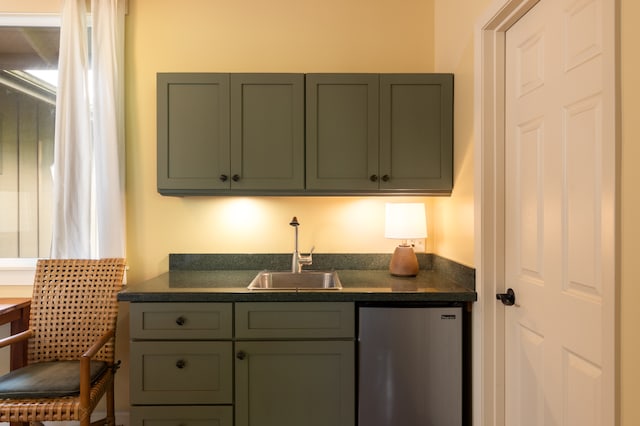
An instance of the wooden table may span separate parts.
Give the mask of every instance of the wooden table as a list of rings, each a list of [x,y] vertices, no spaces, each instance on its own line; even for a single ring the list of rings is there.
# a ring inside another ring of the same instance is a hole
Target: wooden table
[[[29,324],[30,298],[0,298],[0,325],[10,323],[11,335],[27,330]],[[10,369],[12,370],[24,365],[26,366],[27,346],[26,341],[22,343],[12,345],[10,351]]]

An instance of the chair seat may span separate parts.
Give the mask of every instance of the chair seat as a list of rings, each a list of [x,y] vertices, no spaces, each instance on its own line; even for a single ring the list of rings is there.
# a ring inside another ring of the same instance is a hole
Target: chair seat
[[[0,378],[0,399],[39,398],[53,398],[77,395],[80,390],[80,361],[50,361],[31,364],[8,373]],[[108,366],[106,362],[100,361],[90,361],[90,375],[92,384],[107,370]]]

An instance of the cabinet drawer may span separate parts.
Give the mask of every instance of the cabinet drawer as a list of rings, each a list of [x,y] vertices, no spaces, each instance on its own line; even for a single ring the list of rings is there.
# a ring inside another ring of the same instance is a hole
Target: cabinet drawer
[[[133,341],[130,348],[130,387],[132,404],[223,404],[232,402],[232,342],[188,342],[178,341],[174,342],[164,341],[145,342]]]
[[[132,339],[186,340],[201,339],[230,339],[232,335],[232,305],[228,303],[132,303],[130,310],[130,329]]]
[[[354,305],[348,302],[340,303],[318,302],[250,303],[235,303],[236,339],[252,339],[307,338],[353,338],[355,334]]]
[[[131,407],[131,426],[233,426],[233,415],[231,406],[155,406],[151,407]]]

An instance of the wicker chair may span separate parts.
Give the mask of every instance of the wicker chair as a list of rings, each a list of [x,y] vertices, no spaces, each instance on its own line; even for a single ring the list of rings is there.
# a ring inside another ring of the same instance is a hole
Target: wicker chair
[[[31,304],[29,330],[0,340],[0,347],[28,339],[27,365],[0,377],[0,422],[22,423],[52,421],[79,421],[81,426],[89,426],[91,414],[102,397],[106,393],[106,417],[93,423],[97,425],[115,425],[114,388],[114,374],[118,364],[114,362],[115,334],[117,315],[117,294],[122,287],[125,264],[124,259],[70,260],[40,260],[37,264]]]

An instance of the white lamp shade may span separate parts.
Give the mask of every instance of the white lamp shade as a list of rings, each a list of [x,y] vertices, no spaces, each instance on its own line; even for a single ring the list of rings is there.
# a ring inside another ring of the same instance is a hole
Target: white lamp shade
[[[386,203],[385,238],[406,240],[426,238],[427,233],[425,207],[423,203]]]

